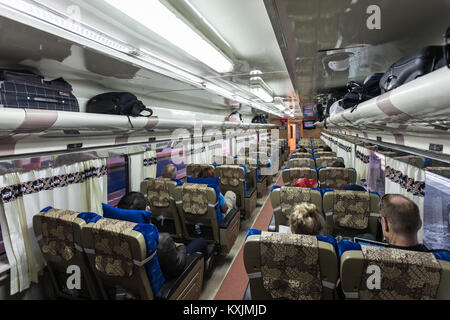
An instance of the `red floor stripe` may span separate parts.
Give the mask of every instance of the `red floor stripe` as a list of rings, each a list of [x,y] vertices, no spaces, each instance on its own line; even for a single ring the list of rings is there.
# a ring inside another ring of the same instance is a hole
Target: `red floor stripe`
[[[244,245],[239,252],[229,271],[215,297],[215,300],[242,300],[248,285],[249,281],[247,273],[245,269],[243,257],[244,251]],[[270,197],[269,197],[254,224],[251,229],[268,230],[273,214],[273,209],[271,203]],[[283,185],[281,175],[276,185]]]

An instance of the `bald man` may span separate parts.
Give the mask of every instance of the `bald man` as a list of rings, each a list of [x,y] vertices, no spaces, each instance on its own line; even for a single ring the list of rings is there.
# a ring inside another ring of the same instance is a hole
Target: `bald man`
[[[429,250],[426,247],[418,242],[417,232],[422,228],[422,222],[418,206],[411,200],[401,195],[390,194],[383,197],[381,205],[381,224],[384,236],[389,243],[390,247],[405,250],[418,251],[425,252]]]
[[[162,173],[162,178],[172,179],[176,179],[177,175],[177,168],[172,164],[168,164],[164,169]]]

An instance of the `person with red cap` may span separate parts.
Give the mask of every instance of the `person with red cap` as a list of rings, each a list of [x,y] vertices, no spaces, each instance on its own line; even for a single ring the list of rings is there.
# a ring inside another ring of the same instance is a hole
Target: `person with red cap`
[[[317,188],[318,186],[318,182],[314,179],[300,178],[302,179],[299,179],[295,182],[294,187],[303,188]]]

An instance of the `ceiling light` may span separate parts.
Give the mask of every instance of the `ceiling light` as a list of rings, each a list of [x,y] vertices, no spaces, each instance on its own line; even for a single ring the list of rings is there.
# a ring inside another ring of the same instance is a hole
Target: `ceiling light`
[[[232,61],[209,42],[190,27],[165,6],[157,0],[148,0],[144,1],[138,0],[103,0],[128,16],[162,37],[198,60],[220,73],[224,73],[231,72],[234,68]]]
[[[258,70],[254,70],[250,73],[251,77],[250,80],[250,84],[249,84],[251,92],[263,101],[267,103],[271,103],[274,101],[273,94],[271,89],[264,81],[260,75],[262,75],[262,72]]]
[[[286,110],[286,106],[285,106],[282,98],[278,97],[277,96],[274,100],[274,106],[279,110],[283,112]]]

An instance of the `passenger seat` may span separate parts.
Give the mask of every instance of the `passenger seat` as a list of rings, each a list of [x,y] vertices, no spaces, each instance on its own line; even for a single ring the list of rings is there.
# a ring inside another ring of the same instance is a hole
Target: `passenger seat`
[[[323,207],[326,217],[328,234],[334,236],[353,237],[367,233],[370,233],[376,240],[377,234],[377,222],[380,215],[380,198],[378,194],[366,192],[352,191],[332,191],[326,192],[323,196]]]
[[[287,169],[283,170],[282,175],[285,186],[293,186],[298,179],[303,178],[318,180],[317,171],[313,169],[305,168],[294,168],[290,169]]]
[[[197,300],[200,296],[203,284],[204,262],[203,254],[198,253],[192,254],[187,259],[185,270],[177,279],[169,280],[165,279],[158,261],[157,252],[159,234],[155,225],[145,224],[138,224],[130,222],[103,218],[96,223],[88,224],[83,230],[83,246],[89,258],[90,264],[105,290],[107,299],[129,299],[152,300],[156,299],[179,300]]]
[[[271,197],[271,201],[274,212],[275,219],[276,231],[278,232],[280,225],[289,226],[289,216],[296,206],[304,202],[315,204],[320,213],[322,213],[322,196],[320,191],[301,188],[291,187],[281,187],[272,191]]]
[[[152,213],[151,219],[151,223],[157,226],[159,231],[169,233],[174,237],[179,239],[183,238],[183,230],[176,206],[176,204],[173,196],[175,188],[177,187],[177,183],[169,179],[162,179],[147,179],[141,183],[141,193],[146,196],[147,200],[149,201]]]
[[[446,300],[450,300],[450,254],[446,252],[425,253],[380,247],[359,245],[348,241],[341,241],[339,245],[341,278],[342,288],[347,299],[352,300]],[[380,281],[378,287],[375,280],[377,276]]]
[[[323,169],[320,169],[318,174],[319,178],[320,186],[322,189],[329,188],[327,189],[343,190],[347,186],[356,183],[357,173],[355,169],[339,168],[327,168]]]
[[[325,168],[329,167],[335,163],[336,161],[340,161],[343,163],[344,163],[344,159],[339,157],[318,157],[315,159],[316,163],[316,168]]]
[[[314,169],[315,167],[315,161],[312,159],[308,159],[296,158],[298,159],[293,159],[289,160],[288,165],[288,167],[292,169],[295,168],[307,168]]]
[[[79,212],[49,208],[45,209],[33,217],[33,229],[43,256],[47,264],[55,293],[57,297],[71,300],[90,299],[96,300],[102,298],[101,291],[85,254],[82,247],[82,230],[91,219],[99,219],[102,217],[89,213],[83,214]],[[67,273],[69,266],[79,266],[81,274],[81,290],[67,288],[67,280],[70,275]]]
[[[206,164],[188,164],[186,168],[186,173],[187,177],[194,177],[194,174],[205,168],[212,168],[214,171],[214,166]]]
[[[338,261],[335,249],[335,240],[331,237],[299,235],[292,235],[254,230],[249,230],[244,248],[244,263],[250,282],[252,300],[269,300],[276,299],[299,300],[332,300],[335,296],[335,290],[338,277]]]

